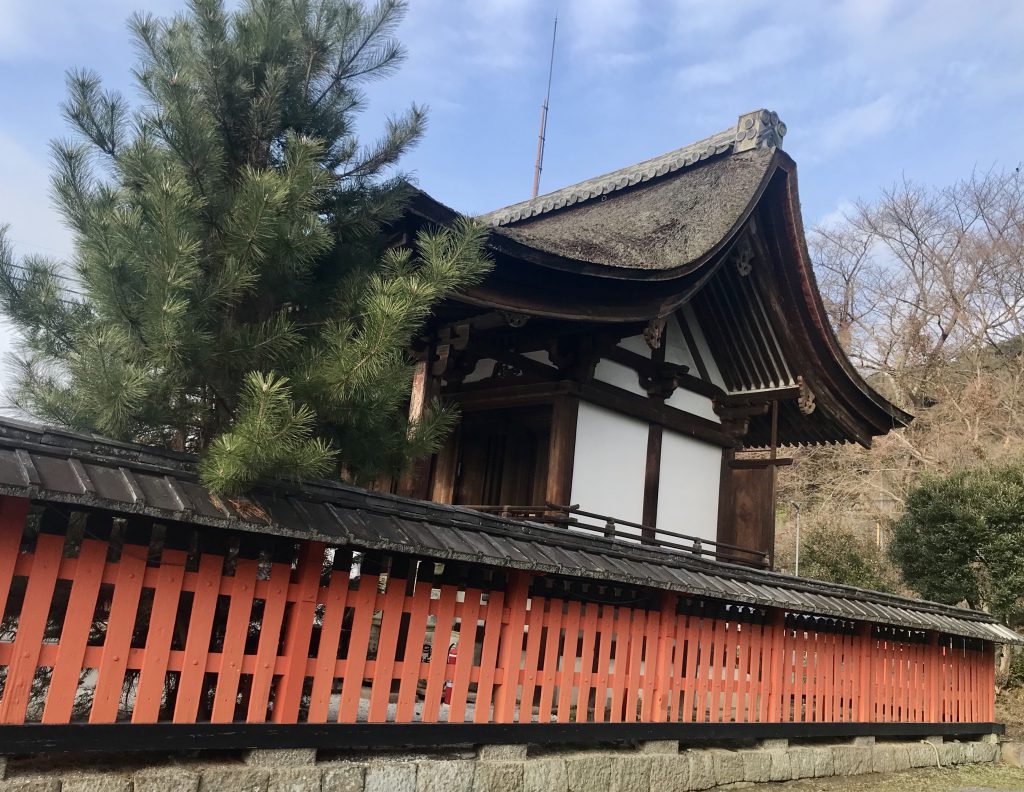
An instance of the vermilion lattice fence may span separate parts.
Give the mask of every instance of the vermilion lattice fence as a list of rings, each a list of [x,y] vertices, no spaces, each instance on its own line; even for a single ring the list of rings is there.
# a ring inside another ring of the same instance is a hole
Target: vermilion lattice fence
[[[989,643],[664,593],[407,557],[352,553],[312,542],[115,518],[108,513],[30,512],[28,501],[3,497],[0,507],[0,723],[136,722],[422,723],[981,722],[993,720],[993,647]]]

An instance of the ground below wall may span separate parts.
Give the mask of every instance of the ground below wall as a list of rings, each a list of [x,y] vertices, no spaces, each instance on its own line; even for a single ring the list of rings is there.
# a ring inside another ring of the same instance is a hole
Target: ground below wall
[[[934,738],[917,742],[881,742],[869,737],[841,743],[790,745],[786,740],[769,740],[747,748],[681,749],[675,741],[646,742],[632,748],[565,750],[534,746],[492,745],[471,749],[412,754],[344,755],[308,750],[255,750],[242,755],[176,757],[172,760],[128,755],[116,760],[62,755],[0,758],[0,792],[311,792],[605,792],[682,792],[753,783],[878,772],[888,773],[912,768],[998,761],[999,740],[993,734],[968,743]]]

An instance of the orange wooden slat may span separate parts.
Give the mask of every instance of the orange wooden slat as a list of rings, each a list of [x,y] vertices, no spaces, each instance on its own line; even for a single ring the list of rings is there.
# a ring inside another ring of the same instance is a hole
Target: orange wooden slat
[[[788,663],[785,662],[785,635],[784,612],[780,610],[770,610],[770,621],[768,627],[770,650],[769,672],[767,680],[762,679],[761,687],[763,696],[767,697],[767,711],[765,721],[773,723],[781,722],[783,718],[783,706],[781,681],[788,668]]]
[[[465,722],[470,679],[474,663],[476,641],[482,592],[474,588],[467,588],[462,605],[457,653],[451,688],[448,722]]]
[[[269,575],[269,579],[258,583],[268,583],[265,587],[257,585],[256,591],[259,597],[264,600],[263,615],[260,623],[259,638],[252,676],[246,720],[251,723],[265,721],[272,687],[279,643],[286,605],[291,572],[290,565],[286,563],[272,563]]]
[[[589,701],[594,685],[594,666],[598,640],[599,624],[598,618],[600,607],[597,603],[587,603],[581,619],[580,675],[577,696],[576,722],[589,722]]]
[[[152,723],[157,721],[166,687],[168,665],[181,592],[181,585],[187,560],[187,551],[165,548],[161,554],[159,573],[155,582],[151,615],[145,643],[145,653],[139,679],[132,717],[132,723]]]
[[[699,668],[699,644],[703,618],[692,614],[687,616],[686,623],[686,642],[685,665],[683,677],[683,692],[681,696],[681,722],[688,723],[695,721],[695,714]]]
[[[37,537],[35,550],[32,556],[32,567],[28,579],[12,651],[12,659],[8,667],[6,680],[0,705],[0,723],[21,724],[25,719],[47,621],[53,598],[65,537],[41,533]]]
[[[669,620],[670,614],[659,609],[647,612],[647,621],[643,635],[643,657],[640,669],[641,677],[641,705],[639,720],[643,722],[650,722],[654,719],[652,713],[654,708],[655,690],[657,684],[660,680],[659,673],[659,648],[662,637],[661,632],[661,619]]]
[[[420,662],[422,655],[431,600],[431,583],[418,580],[413,594],[407,638],[396,711],[396,722],[412,722],[414,714],[418,684],[420,680]]]
[[[275,723],[293,723],[297,721],[305,680],[320,579],[323,569],[325,544],[317,542],[304,542],[301,546],[296,572],[294,595],[289,591],[291,607],[285,628],[283,655],[286,659],[286,665],[276,688],[271,719]]]
[[[702,613],[696,647],[697,651],[696,689],[694,696],[695,712],[695,722],[707,722],[707,717],[711,667],[713,663],[713,644],[716,620]]]
[[[610,604],[602,604],[600,612],[597,653],[598,657],[596,677],[594,681],[595,693],[594,722],[605,722],[608,718],[608,699],[610,688],[612,654],[616,621],[615,606]]]
[[[116,721],[125,676],[127,659],[135,624],[148,552],[148,547],[125,544],[122,549],[107,627],[89,721],[93,723],[107,723]]]
[[[381,606],[382,616],[376,656],[376,662],[371,687],[368,721],[378,723],[386,722],[394,673],[398,640],[406,598],[407,581],[390,577],[387,581],[387,589]]]
[[[557,670],[561,637],[562,621],[564,601],[560,599],[551,599],[544,619],[545,631],[543,651],[541,655],[542,661],[542,667],[539,674],[540,682],[540,694],[538,700],[538,723],[550,723],[552,718],[552,707],[554,699],[554,692],[558,674]]]
[[[19,552],[30,503],[29,499],[0,496],[0,619],[4,614],[16,566],[19,560]]]
[[[359,719],[359,710],[365,678],[365,669],[369,648],[369,644],[378,595],[379,575],[364,574],[359,577],[359,588],[351,600],[354,608],[351,633],[347,655],[346,670],[342,685],[338,714],[338,723],[356,723]]]
[[[533,714],[533,701],[539,673],[539,658],[547,600],[540,597],[533,597],[527,620],[527,631],[526,652],[522,676],[522,692],[520,697],[519,722],[524,723],[532,722]]]
[[[473,722],[478,723],[486,723],[491,721],[491,711],[502,626],[502,614],[504,606],[504,592],[498,590],[490,592],[484,619],[484,635],[482,644],[480,672]]]
[[[611,680],[611,700],[609,714],[609,722],[622,722],[625,705],[625,698],[628,679],[631,638],[631,628],[633,616],[633,609],[622,607],[616,608],[615,635],[613,647],[614,655],[614,673]]]
[[[179,681],[173,716],[174,723],[195,723],[197,716],[211,638],[211,634],[219,592],[224,560],[220,555],[202,554],[200,558],[195,592],[189,620],[184,652],[183,665]]]
[[[238,699],[238,690],[249,627],[251,622],[254,589],[258,568],[258,561],[251,559],[237,559],[221,655],[221,663],[217,677],[211,721],[218,723],[227,723],[233,721]]]
[[[494,723],[511,723],[515,721],[515,711],[520,679],[520,670],[523,659],[523,645],[531,576],[524,572],[512,572],[510,577],[503,614],[501,636],[499,644],[499,667],[503,672],[503,680],[494,693]],[[503,615],[508,612],[508,619]]]
[[[576,669],[579,644],[579,635],[581,603],[577,601],[570,601],[567,606],[561,667],[558,677],[558,699],[556,715],[557,723],[568,723],[571,719],[572,696],[576,677]]]
[[[628,658],[627,686],[625,698],[623,721],[629,723],[637,722],[638,714],[639,692],[640,692],[643,649],[648,613],[645,609],[637,608],[632,611],[629,634],[630,638],[630,644]]]
[[[331,573],[324,599],[324,610],[314,670],[307,721],[314,723],[323,723],[328,720],[331,700],[335,677],[335,670],[339,655],[340,638],[344,619],[349,582],[349,574],[347,569],[334,569]]]
[[[723,632],[722,674],[721,693],[720,697],[721,701],[716,718],[719,722],[730,722],[733,718],[734,697],[738,667],[739,624],[735,621],[731,621],[722,626],[727,627]]]
[[[648,671],[653,670],[653,689],[650,696],[645,695],[645,706],[650,700],[650,708],[645,707],[643,720],[662,723],[671,719],[669,714],[672,689],[672,667],[674,640],[678,617],[676,613],[677,605],[677,597],[674,593],[662,595],[657,639],[654,649],[654,665],[648,667]]]
[[[50,684],[42,719],[42,723],[67,723],[71,719],[86,650],[93,622],[102,575],[108,549],[107,543],[86,538],[82,543],[55,658]]]
[[[452,634],[457,603],[457,587],[443,584],[440,588],[440,598],[436,601],[437,607],[431,652],[430,666],[428,674],[423,707],[422,721],[429,723],[437,722],[439,716],[444,684],[448,674],[448,652]]]

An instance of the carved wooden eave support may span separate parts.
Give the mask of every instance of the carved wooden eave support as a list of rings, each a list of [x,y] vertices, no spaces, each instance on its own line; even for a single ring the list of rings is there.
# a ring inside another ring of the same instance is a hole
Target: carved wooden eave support
[[[748,432],[751,418],[766,414],[770,408],[770,403],[766,402],[739,406],[730,406],[722,404],[719,400],[715,400],[713,407],[716,414],[720,417],[723,431],[728,435],[736,440],[739,445]]]
[[[652,362],[649,368],[638,372],[640,386],[647,392],[650,397],[665,400],[671,397],[675,390],[680,387],[682,378],[690,371],[686,365],[663,362]]]
[[[557,337],[547,347],[549,359],[563,377],[582,383],[588,383],[593,380],[597,364],[607,351],[617,343],[616,339],[600,335],[575,335]]]

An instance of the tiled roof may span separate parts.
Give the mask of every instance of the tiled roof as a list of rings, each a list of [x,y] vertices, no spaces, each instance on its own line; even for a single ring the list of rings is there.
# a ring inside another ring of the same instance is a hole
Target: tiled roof
[[[456,560],[592,580],[610,581],[753,605],[768,606],[818,617],[858,620],[1001,642],[1022,642],[1020,637],[987,614],[898,596],[809,580],[703,559],[688,552],[652,547],[487,515],[460,507],[441,505],[373,492],[335,482],[323,481],[300,484],[269,483],[245,498],[220,498],[207,491],[198,480],[194,457],[6,419],[0,419],[0,494],[106,510],[213,527],[315,540],[358,549],[405,553],[442,560]]]

